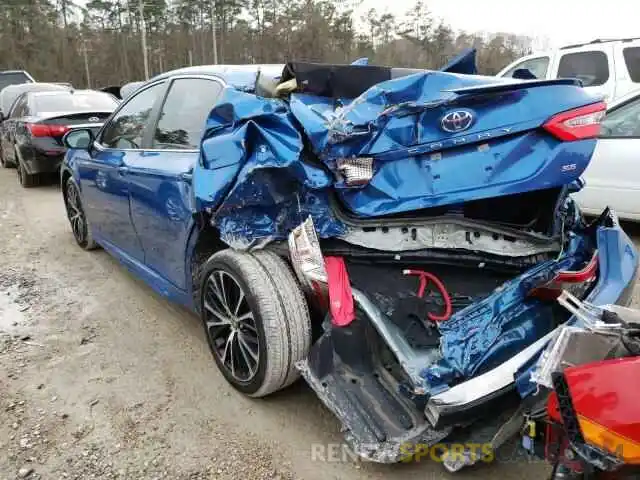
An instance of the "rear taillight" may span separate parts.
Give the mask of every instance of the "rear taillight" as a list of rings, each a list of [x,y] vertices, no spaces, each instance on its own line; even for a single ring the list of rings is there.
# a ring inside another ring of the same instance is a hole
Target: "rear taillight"
[[[64,125],[55,125],[32,123],[26,124],[33,137],[56,137],[64,135],[69,129],[69,127]]]
[[[543,125],[544,129],[559,139],[565,141],[571,141],[598,137],[600,131],[601,123],[605,116],[606,112],[606,104],[602,102],[597,103],[560,113],[554,116]]]

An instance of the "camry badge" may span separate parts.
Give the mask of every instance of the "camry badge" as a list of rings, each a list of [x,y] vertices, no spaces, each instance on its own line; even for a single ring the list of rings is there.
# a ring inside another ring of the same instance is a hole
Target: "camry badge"
[[[474,121],[474,116],[469,110],[456,110],[446,114],[441,121],[441,127],[445,132],[454,133],[464,131],[471,127]]]

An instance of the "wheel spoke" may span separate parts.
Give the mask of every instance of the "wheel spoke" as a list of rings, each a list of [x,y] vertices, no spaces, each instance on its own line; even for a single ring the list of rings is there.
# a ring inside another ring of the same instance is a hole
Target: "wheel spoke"
[[[242,290],[239,290],[239,293],[237,302],[236,306],[234,310],[234,315],[236,315],[237,316],[241,306],[242,306],[243,303],[245,298],[244,293]]]
[[[214,327],[226,326],[231,325],[231,319],[220,312],[205,300],[204,306],[205,310],[206,310],[218,319],[216,320],[208,317],[207,321],[207,325],[209,328]]]
[[[258,347],[256,343],[256,351],[253,350],[250,345],[246,341],[242,332],[238,336],[238,340],[240,348],[246,360],[246,353],[248,353],[256,364],[258,362],[259,354]],[[248,360],[247,361],[249,364]]]

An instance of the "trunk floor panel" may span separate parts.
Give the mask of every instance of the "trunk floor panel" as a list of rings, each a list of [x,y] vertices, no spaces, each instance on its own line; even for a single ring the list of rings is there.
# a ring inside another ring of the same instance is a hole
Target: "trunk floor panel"
[[[418,265],[394,264],[347,260],[348,271],[352,286],[368,295],[376,304],[403,332],[410,345],[414,348],[439,347],[440,333],[433,323],[427,321],[427,313],[441,315],[445,307],[444,300],[435,285],[428,283],[423,299],[417,296],[421,278],[414,275],[404,275],[402,271],[408,268],[428,272],[440,279],[451,297],[452,314],[483,298],[517,274],[498,273],[480,268],[474,269],[443,265]]]

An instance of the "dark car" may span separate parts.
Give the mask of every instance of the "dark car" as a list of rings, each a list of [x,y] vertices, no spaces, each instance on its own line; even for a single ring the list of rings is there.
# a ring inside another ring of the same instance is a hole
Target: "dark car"
[[[26,83],[10,85],[5,87],[0,90],[0,122],[4,120],[9,114],[13,105],[20,95],[28,92],[45,91],[68,91],[72,89],[72,85],[67,84],[35,82]]]
[[[39,181],[41,174],[53,173],[59,170],[65,151],[62,141],[63,135],[72,128],[83,127],[98,131],[104,121],[119,104],[113,96],[103,92],[88,90],[70,90],[25,92],[14,103],[8,116],[0,127],[1,151],[4,166],[13,165],[17,166],[20,183],[25,187],[35,186]]]
[[[34,78],[27,72],[23,70],[9,70],[0,72],[0,90],[10,85],[20,84],[27,83],[31,83],[35,82]]]
[[[293,63],[277,66],[200,66],[167,73],[150,80],[126,98],[97,135],[87,129],[75,129],[64,136],[68,148],[60,176],[71,230],[81,249],[104,248],[162,295],[200,314],[213,357],[224,377],[239,391],[258,398],[290,385],[302,374],[316,394],[341,421],[348,445],[359,455],[380,462],[397,462],[444,440],[482,446],[490,439],[506,437],[516,408],[537,390],[529,381],[532,363],[563,324],[580,320],[558,307],[552,294],[559,287],[592,304],[629,303],[638,267],[638,253],[608,208],[595,222],[587,223],[569,194],[582,186],[579,179],[591,159],[606,106],[572,80],[507,81],[490,77],[384,67]]]

